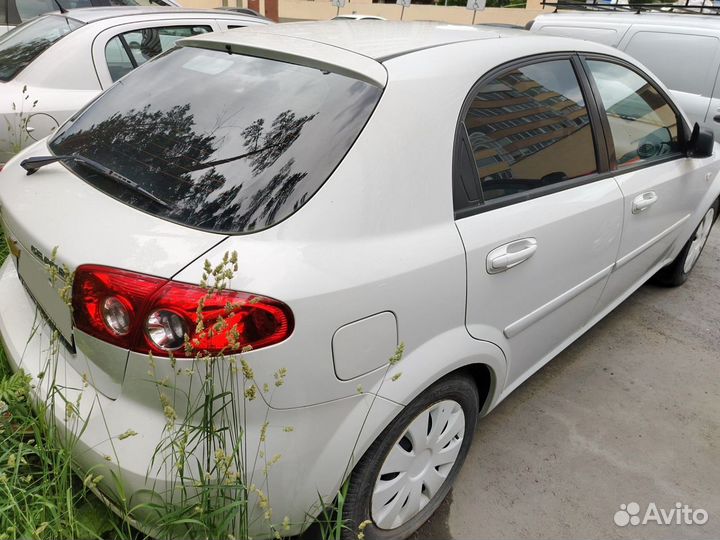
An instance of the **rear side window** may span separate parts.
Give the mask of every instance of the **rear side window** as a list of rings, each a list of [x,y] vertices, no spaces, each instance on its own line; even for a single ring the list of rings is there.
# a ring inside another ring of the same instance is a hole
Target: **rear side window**
[[[38,56],[63,37],[84,24],[63,16],[51,15],[33,20],[0,37],[0,81],[6,82],[13,79],[16,75],[30,64]]]
[[[117,36],[108,41],[105,50],[105,58],[112,81],[116,81],[129,73],[135,67],[131,58],[129,48],[125,46],[122,36]]]
[[[682,149],[678,137],[679,123],[675,112],[658,90],[645,79],[630,69],[620,65],[603,61],[589,60],[587,64],[598,89],[607,117],[612,136],[617,167],[624,168],[679,153]]]
[[[714,76],[717,71],[717,58],[720,41],[717,37],[675,33],[642,31],[635,34],[624,51],[647,66],[665,85],[673,90],[706,96],[711,95]]]
[[[481,188],[482,198],[486,201],[546,186],[593,173],[596,169],[594,142],[586,105],[574,70],[569,60],[545,61],[514,69],[482,84],[472,101],[464,121]]]
[[[7,10],[8,12],[7,0],[0,0],[0,25],[6,25],[8,19],[7,14],[8,16]]]
[[[97,188],[127,204],[157,216],[203,230],[225,233],[245,233],[265,229],[296,212],[322,186],[356,139],[371,114],[381,94],[381,89],[368,83],[331,72],[278,61],[192,47],[181,47],[130,73],[100,97],[73,121],[66,123],[49,145],[54,154],[79,154],[118,172],[165,202],[167,208],[78,164],[69,164],[76,174]]]
[[[147,28],[135,30],[121,34],[111,39],[106,46],[105,55],[109,70],[113,81],[117,80],[133,69],[143,64],[148,60],[172,48],[177,40],[183,38],[205,33],[212,32],[211,27],[199,25],[195,26],[182,26]]]

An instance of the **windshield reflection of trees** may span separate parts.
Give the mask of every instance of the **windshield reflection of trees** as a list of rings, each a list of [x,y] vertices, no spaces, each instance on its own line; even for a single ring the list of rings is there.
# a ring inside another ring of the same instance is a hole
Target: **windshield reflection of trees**
[[[25,42],[15,44],[0,51],[0,80],[7,81],[11,79],[21,70],[31,63],[37,56],[51,45],[55,41],[45,38],[36,38],[36,39]]]
[[[270,179],[256,180],[279,160],[299,138],[304,126],[318,114],[299,116],[289,109],[279,113],[268,128],[262,118],[256,119],[240,132],[239,140],[229,135],[217,137],[212,133],[198,133],[189,104],[159,111],[150,111],[149,106],[122,114],[116,113],[86,129],[78,129],[72,126],[52,145],[57,154],[75,153],[95,160],[135,181],[172,206],[171,210],[162,212],[162,216],[198,227],[222,231],[248,231],[271,224],[308,173],[294,170],[296,161],[290,156]],[[151,202],[78,165],[72,165],[85,177],[91,177],[94,184],[136,207],[157,210]],[[234,147],[239,141],[242,152],[229,157],[212,160],[219,147]],[[238,180],[237,162],[246,159],[250,173],[247,179]],[[257,182],[250,197],[239,197],[245,182]],[[296,206],[300,206],[309,193],[298,195]],[[223,169],[233,173],[231,179],[225,176]]]

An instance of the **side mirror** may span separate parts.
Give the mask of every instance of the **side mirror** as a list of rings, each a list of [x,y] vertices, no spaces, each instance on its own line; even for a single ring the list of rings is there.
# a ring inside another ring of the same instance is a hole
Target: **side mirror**
[[[707,128],[701,128],[699,124],[695,122],[687,147],[689,157],[701,158],[710,157],[713,153],[715,140],[713,131]]]

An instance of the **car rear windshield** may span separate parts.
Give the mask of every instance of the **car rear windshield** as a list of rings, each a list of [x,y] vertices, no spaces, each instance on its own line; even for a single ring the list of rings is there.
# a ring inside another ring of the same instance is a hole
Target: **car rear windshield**
[[[357,138],[381,95],[381,89],[368,83],[332,72],[278,61],[192,47],[181,47],[142,66],[113,86],[80,115],[62,128],[49,145],[56,155],[76,154],[93,160],[122,175],[168,205],[161,205],[145,194],[99,175],[77,161],[66,163],[76,174],[102,191],[131,206],[171,221],[203,230],[235,234],[265,229],[293,214],[321,187]]]
[[[0,81],[6,82],[11,80],[43,52],[63,37],[83,25],[83,23],[63,16],[49,15],[25,23],[7,34],[0,36]]]

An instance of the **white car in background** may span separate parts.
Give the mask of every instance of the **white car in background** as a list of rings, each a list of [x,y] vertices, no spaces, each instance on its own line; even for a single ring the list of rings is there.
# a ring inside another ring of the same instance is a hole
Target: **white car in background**
[[[532,32],[591,40],[618,48],[636,59],[658,76],[671,91],[679,104],[693,122],[706,123],[715,131],[716,137],[720,139],[720,18],[716,15],[705,15],[685,13],[625,12],[580,12],[572,11],[540,15],[532,23],[530,28]],[[688,5],[700,5],[699,1]],[[705,6],[714,5],[708,1]]]
[[[271,24],[267,20],[243,14],[213,10],[194,10],[178,8],[138,7],[112,7],[71,10],[64,14],[55,13],[38,17],[0,37],[0,165],[21,148],[50,134],[85,104],[120,78],[151,58],[173,47],[176,39],[221,30]]]
[[[82,8],[95,7],[124,6],[148,5],[181,7],[177,0],[1,0],[0,5],[0,36],[16,26],[33,18],[51,12]]]
[[[662,84],[623,53],[596,43],[488,27],[364,21],[286,24],[186,38],[175,49],[123,78],[57,132],[14,157],[0,173],[1,221],[13,254],[0,269],[0,333],[11,365],[38,378],[54,327],[60,337],[59,366],[69,401],[87,421],[74,456],[80,469],[103,475],[99,487],[110,502],[119,500],[113,476],[123,479],[125,508],[142,503],[145,487],[171,496],[166,467],[150,465],[168,421],[148,373],[149,352],[158,381],[194,365],[185,347],[185,337],[225,363],[233,360],[228,343],[250,348],[243,355],[257,382],[272,381],[280,370],[288,369],[286,385],[276,394],[258,384],[261,399],[245,402],[244,447],[283,457],[268,470],[248,464],[278,522],[288,515],[288,534],[300,533],[320,494],[329,502],[350,477],[342,517],[348,521],[343,539],[356,539],[362,522],[366,540],[406,539],[430,516],[447,494],[469,449],[477,421],[651,277],[667,285],[683,284],[698,259],[718,212],[720,162],[712,133],[690,125]],[[215,264],[231,251],[239,253],[239,268],[227,285],[203,303],[204,327],[215,329],[212,338],[200,329],[197,312],[207,260]],[[54,285],[48,281],[47,263],[74,271],[72,311],[59,296],[64,276]],[[261,512],[250,517],[252,537],[271,536]],[[140,434],[114,444],[107,434],[122,434],[131,426]],[[406,348],[401,362],[387,364],[401,341]],[[241,395],[247,381],[233,370],[232,381]],[[65,423],[65,407],[57,407],[56,422]],[[175,407],[187,407],[180,391]]]

